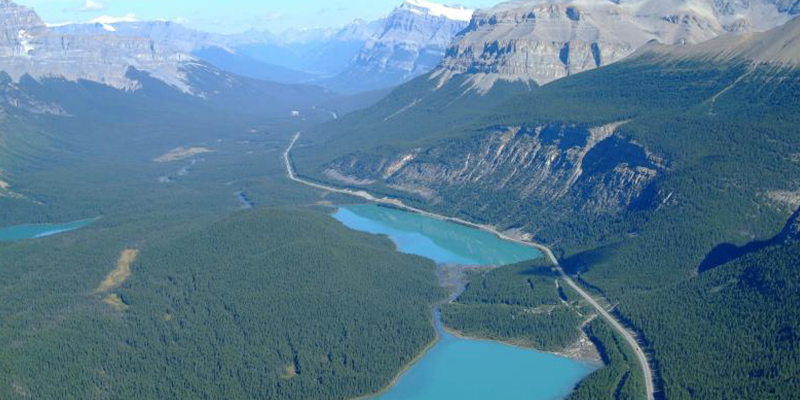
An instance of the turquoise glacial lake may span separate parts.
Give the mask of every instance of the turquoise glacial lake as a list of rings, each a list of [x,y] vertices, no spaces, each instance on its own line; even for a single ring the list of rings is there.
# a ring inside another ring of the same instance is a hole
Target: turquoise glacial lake
[[[435,321],[440,340],[422,359],[403,374],[395,385],[371,400],[558,400],[565,399],[582,379],[595,370],[596,366],[553,355],[491,341],[462,339],[448,333],[443,329],[437,311]],[[503,265],[540,257],[540,253],[534,249],[500,239],[490,233],[456,224],[402,211],[370,205],[340,207],[333,216],[351,229],[390,236],[401,252],[424,256],[441,263],[454,263],[474,265]]]
[[[89,219],[63,224],[43,224],[21,225],[4,228],[0,228],[0,242],[5,241],[15,241],[27,239],[32,239],[46,237],[79,229],[97,220],[95,219]]]
[[[352,229],[370,233],[387,235],[394,241],[401,252],[423,256],[442,264],[485,265],[506,265],[537,258],[542,255],[539,251],[530,247],[503,240],[488,232],[454,223],[436,219],[417,214],[374,205],[355,205],[339,208],[333,217]]]

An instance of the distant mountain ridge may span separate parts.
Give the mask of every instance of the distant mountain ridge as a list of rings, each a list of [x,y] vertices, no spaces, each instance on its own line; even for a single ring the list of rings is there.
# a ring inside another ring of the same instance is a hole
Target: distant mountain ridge
[[[117,22],[98,22],[82,24],[72,24],[53,26],[49,28],[54,32],[67,35],[109,35],[135,37],[148,38],[182,52],[189,53],[201,48],[212,46],[225,47],[231,39],[223,35],[200,31],[186,27],[182,24],[170,21],[121,21]],[[244,33],[242,37],[248,34]]]
[[[442,84],[455,75],[464,74],[469,76],[473,86],[481,92],[487,92],[498,80],[532,82],[541,85],[557,79],[619,61],[650,41],[656,41],[667,44],[685,44],[700,43],[730,32],[742,33],[767,30],[783,24],[800,11],[798,3],[789,1],[761,0],[749,2],[718,0],[526,0],[507,2],[475,14],[468,28],[459,35],[448,49],[444,61],[433,76]]]
[[[286,83],[315,82],[343,92],[351,93],[369,91],[398,85],[435,68],[444,56],[447,47],[455,36],[467,26],[474,10],[461,6],[448,6],[424,0],[406,0],[386,17],[374,21],[356,20],[342,28],[290,29],[277,36],[265,31],[252,30],[234,35],[212,34],[188,28],[178,23],[166,21],[102,21],[86,24],[70,24],[51,28],[56,32],[73,35],[105,35],[146,37],[234,72],[261,79],[272,79]],[[259,73],[255,68],[262,68],[265,72]]]
[[[670,46],[654,43],[649,44],[640,49],[634,56],[638,57],[655,56],[663,61],[674,60],[691,60],[713,62],[727,62],[739,60],[757,65],[762,64],[772,65],[780,67],[793,68],[800,66],[800,17],[796,17],[782,26],[767,32],[751,33],[739,35],[733,34],[728,34],[712,40],[692,46]]]
[[[327,81],[333,88],[348,91],[358,91],[383,88],[396,85],[433,70],[444,56],[447,47],[455,36],[466,27],[474,11],[463,7],[451,7],[420,0],[407,0],[385,19],[382,31],[369,38],[347,68],[342,73]]]
[[[194,56],[227,71],[258,79],[272,80],[287,83],[309,82],[321,75],[326,76],[334,74],[345,67],[367,39],[377,32],[378,23],[358,20],[340,29],[293,29],[278,35],[253,29],[238,34],[228,35],[205,32],[189,28],[179,23],[170,21],[124,21],[113,21],[69,24],[50,27],[54,32],[71,35],[90,36],[107,35],[148,38],[169,47]]]
[[[110,97],[128,105],[149,98],[150,102],[172,101],[183,104],[194,104],[197,109],[208,107],[225,110],[232,114],[257,115],[261,118],[273,118],[301,123],[327,120],[374,103],[383,92],[367,93],[362,96],[343,97],[322,86],[275,82],[269,79],[268,73],[285,74],[297,82],[304,81],[304,76],[291,76],[296,72],[277,68],[270,72],[254,59],[244,64],[241,58],[231,60],[224,58],[230,54],[216,46],[202,56],[209,58],[217,57],[218,63],[232,62],[230,71],[216,66],[195,55],[182,51],[191,47],[190,40],[158,40],[133,33],[156,28],[159,37],[175,37],[174,33],[188,33],[187,37],[204,38],[204,34],[187,29],[176,24],[161,22],[102,22],[100,26],[84,26],[89,30],[76,34],[58,33],[47,27],[33,10],[8,0],[0,0],[0,121],[18,115],[48,115],[72,118],[76,114],[74,106],[79,92],[93,91],[99,103]],[[247,68],[252,68],[254,78],[246,76]],[[89,32],[97,29],[107,32],[102,34]],[[110,31],[102,24],[109,24],[115,31]]]
[[[392,196],[416,207],[496,227],[553,247],[567,272],[615,305],[615,313],[637,332],[652,362],[659,399],[729,399],[794,398],[800,387],[798,376],[798,255],[796,210],[800,207],[800,135],[800,69],[800,19],[762,33],[727,34],[703,43],[673,46],[650,44],[620,62],[544,84],[491,108],[491,100],[508,90],[503,78],[480,101],[478,94],[465,93],[469,72],[456,74],[433,94],[428,89],[435,80],[425,76],[402,86],[378,105],[303,134],[304,142],[292,155],[297,173],[307,179],[367,190],[377,197]],[[618,396],[639,386],[635,371],[616,374],[609,366],[580,384],[573,399],[645,398],[643,389],[639,396]],[[485,106],[464,113],[466,100]],[[447,100],[431,103],[439,95]]]
[[[185,92],[191,92],[183,67],[197,62],[194,58],[148,38],[103,35],[99,36],[81,36],[61,34],[51,31],[32,9],[18,5],[10,0],[0,0],[0,69],[4,71],[17,83],[23,76],[28,75],[36,79],[47,78],[62,78],[73,81],[81,79],[100,83],[124,90],[135,90],[139,84],[127,76],[129,68],[136,68]]]

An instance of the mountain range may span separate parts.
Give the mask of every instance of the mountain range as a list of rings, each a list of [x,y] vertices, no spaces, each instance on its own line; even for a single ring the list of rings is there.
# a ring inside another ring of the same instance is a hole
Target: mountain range
[[[382,29],[366,41],[363,47],[344,71],[326,81],[333,89],[351,92],[395,86],[434,69],[444,56],[445,50],[453,38],[466,27],[474,11],[463,7],[448,7],[421,0],[407,0],[384,20]]]
[[[252,111],[257,110],[265,115],[289,117],[294,111],[303,117],[324,119],[372,103],[381,92],[346,99],[318,85],[280,83],[266,79],[269,71],[263,71],[261,62],[253,61],[248,67],[255,78],[237,72],[237,68],[223,69],[215,66],[190,50],[196,47],[221,42],[220,36],[196,31],[168,22],[105,22],[84,26],[47,27],[33,10],[8,0],[1,0],[0,5],[0,78],[5,85],[0,103],[9,108],[45,113],[62,113],[62,107],[56,103],[40,101],[31,91],[34,87],[62,81],[78,84],[89,82],[132,93],[142,90],[147,82],[160,91],[159,84],[165,84],[173,90],[225,108],[229,107]],[[223,61],[225,51],[218,47],[205,47],[200,54]],[[233,66],[243,68],[242,59],[236,59]],[[290,73],[277,68],[272,73]]]
[[[767,30],[783,24],[799,12],[797,5],[790,2],[758,1],[665,0],[530,0],[508,2],[476,13],[468,28],[461,33],[447,49],[447,56],[433,76],[442,85],[454,75],[466,74],[473,87],[482,92],[488,91],[498,80],[528,82],[540,85],[574,74],[613,63],[624,58],[646,43],[653,41],[665,44],[690,44],[703,42],[726,33],[741,33]]]
[[[461,7],[449,7],[421,0],[407,0],[384,19],[370,22],[359,20],[339,29],[294,29],[277,36],[266,32],[250,31],[235,35],[224,35],[201,32],[170,21],[142,21],[99,19],[91,23],[56,26],[49,30],[38,20],[33,24],[39,27],[25,32],[48,32],[47,37],[86,41],[92,38],[113,36],[130,39],[123,44],[134,54],[123,55],[135,60],[150,59],[149,65],[139,65],[140,69],[149,70],[176,85],[181,85],[179,64],[188,60],[190,55],[237,74],[287,83],[315,83],[341,92],[352,93],[391,87],[433,70],[437,86],[441,87],[456,75],[461,75],[469,86],[484,94],[499,80],[530,85],[543,83],[619,61],[650,41],[666,44],[687,44],[703,42],[723,34],[762,31],[783,24],[800,10],[792,2],[767,0],[754,2],[698,0],[655,1],[651,0],[533,0],[509,2],[476,12]],[[106,78],[117,87],[131,86],[122,76]],[[151,46],[143,38],[149,38],[153,44],[151,54],[143,55]]]
[[[80,36],[60,34],[50,30],[32,9],[17,5],[9,0],[1,0],[0,5],[0,24],[2,31],[0,38],[0,67],[16,82],[26,74],[36,79],[56,77],[74,81],[81,79],[97,82],[116,88],[126,90],[136,89],[138,84],[127,76],[128,68],[132,67],[145,72],[183,91],[192,92],[182,68],[194,64],[195,59],[172,49],[167,45],[142,37],[92,36]]]
[[[438,64],[452,38],[468,25],[473,10],[462,7],[450,7],[422,0],[407,0],[386,17],[375,21],[357,20],[341,28],[309,29],[291,29],[278,36],[254,30],[234,35],[220,35],[197,31],[169,21],[120,21],[100,20],[85,24],[72,24],[53,27],[54,31],[62,34],[87,36],[108,35],[131,37],[147,37],[160,44],[197,57],[233,72],[260,79],[275,80],[287,83],[316,83],[344,93],[353,93],[392,87],[431,70]]]

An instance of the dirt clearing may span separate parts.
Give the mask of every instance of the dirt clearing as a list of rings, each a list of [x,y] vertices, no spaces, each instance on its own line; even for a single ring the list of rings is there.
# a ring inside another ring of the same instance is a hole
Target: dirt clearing
[[[104,293],[117,288],[131,275],[130,267],[138,255],[139,251],[132,249],[123,250],[118,260],[116,268],[109,274],[95,291],[95,293]]]

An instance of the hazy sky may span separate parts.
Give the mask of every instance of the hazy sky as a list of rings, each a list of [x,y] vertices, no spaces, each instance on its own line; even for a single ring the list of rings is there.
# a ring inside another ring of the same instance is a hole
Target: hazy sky
[[[356,18],[375,19],[387,14],[395,7],[402,3],[402,0],[15,0],[20,4],[33,7],[47,23],[84,22],[102,16],[122,17],[127,16],[141,20],[168,19],[182,22],[195,28],[212,31],[230,33],[243,31],[252,27],[269,30],[278,33],[290,27],[302,27],[307,28],[337,26],[342,25]],[[456,3],[472,7],[488,7],[497,3],[501,0],[455,0]]]

